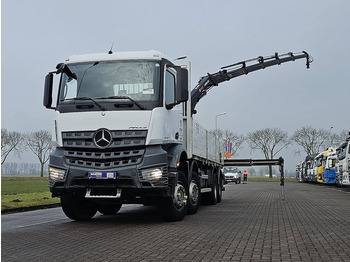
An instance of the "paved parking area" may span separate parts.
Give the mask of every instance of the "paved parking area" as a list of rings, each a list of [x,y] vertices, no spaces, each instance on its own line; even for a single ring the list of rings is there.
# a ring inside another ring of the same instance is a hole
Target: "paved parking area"
[[[225,192],[223,202],[215,206],[202,206],[196,215],[188,216],[181,222],[167,223],[162,221],[154,208],[139,206],[133,209],[127,209],[115,216],[97,216],[89,222],[75,222],[65,219],[59,221],[36,224],[2,232],[2,244],[1,257],[2,261],[145,261],[343,261],[350,261],[350,190],[339,190],[334,187],[310,184],[285,183],[285,200],[281,202],[281,190],[278,182],[252,182],[247,184],[229,184]]]

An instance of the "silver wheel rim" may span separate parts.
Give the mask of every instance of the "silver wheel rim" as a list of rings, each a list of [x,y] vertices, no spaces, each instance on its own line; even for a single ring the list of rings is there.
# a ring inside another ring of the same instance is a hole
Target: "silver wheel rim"
[[[194,180],[192,180],[190,184],[189,190],[190,202],[191,204],[195,205],[197,203],[199,195],[199,190],[198,186]]]
[[[175,188],[174,197],[174,203],[176,208],[179,209],[183,208],[186,205],[187,201],[187,197],[185,187],[181,184],[177,184]]]

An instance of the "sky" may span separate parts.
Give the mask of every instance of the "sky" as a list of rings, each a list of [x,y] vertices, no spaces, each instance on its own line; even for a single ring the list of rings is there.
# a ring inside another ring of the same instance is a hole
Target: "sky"
[[[215,129],[215,116],[226,111],[224,116],[218,117],[218,128],[229,129],[241,135],[268,127],[277,127],[290,134],[304,126],[329,129],[338,134],[344,130],[350,130],[349,98],[350,94],[350,51],[349,47],[350,39],[350,0],[283,0],[245,0],[239,1],[179,0],[175,1],[161,0],[127,0],[73,0],[52,1],[44,0],[1,0],[1,127],[12,131],[27,132],[42,130],[53,130],[53,111],[45,109],[42,105],[44,80],[45,75],[68,57],[75,54],[108,52],[114,42],[113,51],[158,50],[173,58],[185,55],[192,65],[191,72],[192,87],[196,84],[201,76],[218,71],[223,66],[255,57],[272,55],[276,52],[281,53],[307,51],[314,59],[310,69],[306,69],[304,59],[268,68],[233,79],[210,90],[197,106],[196,120],[209,130]],[[290,148],[281,152],[282,156],[289,159],[286,166],[293,169],[299,156],[295,156]],[[262,157],[261,153],[251,152],[247,144],[237,157]]]

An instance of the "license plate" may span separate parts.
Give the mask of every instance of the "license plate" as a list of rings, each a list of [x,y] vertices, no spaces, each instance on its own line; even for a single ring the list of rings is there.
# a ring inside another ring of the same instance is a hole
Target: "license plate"
[[[91,179],[116,179],[116,173],[114,172],[88,172],[88,178]]]

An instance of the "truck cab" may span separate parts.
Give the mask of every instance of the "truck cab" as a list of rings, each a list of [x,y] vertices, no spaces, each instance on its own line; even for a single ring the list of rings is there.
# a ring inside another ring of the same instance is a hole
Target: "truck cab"
[[[336,169],[336,185],[339,186],[350,186],[350,178],[349,174],[350,166],[350,133],[349,131],[349,136],[345,142],[336,150],[338,160],[337,161],[335,169]]]
[[[56,69],[45,77],[44,106],[55,110],[54,131],[53,140],[56,146],[55,151],[51,154],[49,164],[49,185],[53,197],[60,197],[63,210],[68,217],[75,220],[86,220],[92,218],[97,211],[103,214],[117,213],[123,203],[132,203],[153,204],[158,206],[164,219],[170,221],[179,221],[188,213],[195,213],[199,209],[201,190],[209,192],[213,203],[221,201],[221,182],[222,152],[218,141],[204,137],[199,149],[203,152],[210,152],[211,156],[203,155],[196,163],[193,158],[191,145],[196,144],[192,140],[192,127],[186,110],[191,107],[189,99],[190,88],[187,68],[175,65],[164,55],[157,51],[143,51],[80,55],[74,55],[57,65]],[[56,104],[53,106],[53,74],[60,75]],[[201,131],[206,137],[207,131]]]
[[[332,148],[328,150],[330,151],[324,155],[324,159],[323,178],[323,183],[326,184],[335,184],[336,180],[336,176],[335,167],[337,159],[336,149]]]
[[[324,173],[323,174],[324,162],[324,155],[330,151],[326,150],[317,155],[314,160],[315,162],[315,169],[316,181],[319,183],[323,183],[323,179]]]
[[[306,177],[305,181],[310,182],[316,182],[315,167],[314,168],[315,164],[314,158],[319,154],[311,154],[307,156],[306,157],[305,159],[306,165],[305,169]]]

